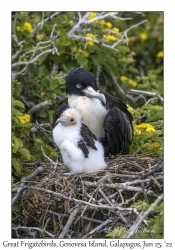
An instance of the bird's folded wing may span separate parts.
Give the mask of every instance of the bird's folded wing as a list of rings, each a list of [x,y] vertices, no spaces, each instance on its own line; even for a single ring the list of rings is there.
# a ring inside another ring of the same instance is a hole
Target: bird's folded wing
[[[96,136],[92,133],[86,125],[82,124],[80,133],[81,133],[82,140],[78,142],[78,147],[82,150],[85,157],[86,158],[88,158],[89,151],[87,147],[88,146],[95,150],[97,150],[96,146],[95,145],[95,140],[97,140]]]
[[[132,126],[129,117],[120,109],[116,107],[113,107],[107,114],[104,121],[104,127],[106,140],[108,141],[109,145],[109,152],[113,155],[119,154],[121,151],[121,154],[125,154],[129,153],[129,147],[132,141]]]
[[[60,118],[61,114],[68,108],[68,101],[66,97],[57,107],[53,117],[53,128],[55,125],[56,120]]]

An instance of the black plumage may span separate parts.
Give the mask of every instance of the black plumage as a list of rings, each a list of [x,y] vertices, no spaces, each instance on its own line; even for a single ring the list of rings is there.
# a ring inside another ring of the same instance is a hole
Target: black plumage
[[[97,141],[97,140],[96,136],[92,133],[86,125],[82,124],[81,128],[80,133],[83,139],[78,142],[78,147],[82,150],[85,157],[86,158],[88,158],[89,151],[87,147],[88,146],[95,150],[97,150],[97,149],[95,145],[95,141]]]
[[[102,90],[98,89],[96,82],[95,76],[90,72],[82,68],[79,68],[69,73],[69,74],[66,78],[66,89],[67,97],[60,103],[56,109],[53,119],[53,127],[55,122],[60,116],[63,111],[67,108],[75,108],[79,113],[81,117],[82,121],[96,136],[98,140],[102,142],[105,151],[105,155],[128,154],[130,145],[132,141],[133,133],[132,120],[132,116],[128,110],[126,104],[119,99],[109,94]]]

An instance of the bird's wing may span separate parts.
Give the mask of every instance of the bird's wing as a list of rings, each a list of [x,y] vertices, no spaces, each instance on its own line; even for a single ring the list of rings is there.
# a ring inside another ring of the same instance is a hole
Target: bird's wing
[[[114,107],[116,107],[121,110],[126,114],[129,119],[129,120],[132,125],[132,120],[133,120],[132,116],[128,110],[126,104],[119,99],[113,96],[102,90],[99,90],[99,92],[103,94],[105,96],[106,100],[106,108],[109,110],[113,108]]]
[[[68,98],[65,98],[57,107],[53,117],[53,128],[55,125],[55,123],[58,118],[60,118],[61,114],[68,108]]]
[[[111,108],[105,117],[104,122],[105,140],[107,141],[106,146],[108,143],[108,149],[110,154],[115,155],[121,153],[121,154],[125,154],[129,153],[129,147],[132,141],[132,125],[128,116],[122,111],[118,108],[116,107]],[[101,142],[104,144],[106,143]]]
[[[95,145],[95,140],[97,140],[96,136],[93,134],[85,124],[82,124],[80,132],[81,135],[83,140],[80,140],[78,143],[78,147],[82,150],[85,157],[86,158],[88,158],[89,151],[87,147],[88,146],[95,150],[97,150],[97,149]]]

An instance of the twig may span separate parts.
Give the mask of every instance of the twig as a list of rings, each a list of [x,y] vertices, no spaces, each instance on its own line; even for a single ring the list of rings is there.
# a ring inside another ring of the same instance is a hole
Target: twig
[[[161,96],[159,95],[161,94],[150,92],[140,90],[130,89],[130,92],[137,94],[139,94],[151,96],[155,96],[158,97],[163,103],[163,97]]]
[[[28,231],[35,230],[48,235],[49,237],[54,238],[55,238],[55,236],[47,231],[40,228],[34,227],[28,227],[22,226],[18,226],[16,227],[12,227],[12,231],[13,230],[17,231],[15,230],[21,230]]]
[[[50,100],[46,100],[46,101],[40,103],[36,105],[30,109],[29,109],[27,113],[30,115],[31,115],[40,109],[46,106],[52,105],[52,102]]]
[[[50,16],[49,16],[43,20],[42,18],[42,21],[37,24],[37,25],[33,30],[30,35],[31,38],[33,38],[36,32],[39,28],[43,26],[43,24],[47,22],[48,21],[52,20],[53,18],[59,14],[61,13],[59,12],[55,12],[55,13]]]
[[[24,184],[25,185],[27,181],[29,181],[34,177],[38,175],[43,169],[43,167],[38,167],[33,173],[26,177],[24,177],[21,179],[21,183],[18,189],[14,191],[17,191],[16,195],[12,198],[12,205],[15,203],[20,196],[25,188]]]
[[[76,208],[72,211],[66,224],[58,238],[64,238],[66,234],[67,234],[69,229],[73,222],[73,221],[77,214],[80,209],[78,206],[77,208]]]
[[[82,237],[84,238],[88,238],[89,236],[93,234],[97,231],[106,226],[113,221],[111,219],[107,219],[107,220],[102,223],[102,224],[98,226],[94,229],[84,236]]]
[[[142,179],[141,180],[148,176],[153,174],[154,172],[159,171],[160,171],[161,168],[160,165],[163,161],[163,158],[161,158],[154,168],[155,169],[153,169],[145,174],[141,177],[138,179]]]
[[[143,221],[145,217],[147,217],[154,209],[163,199],[163,194],[159,196],[155,201],[149,208],[147,211],[143,212],[140,214],[139,215],[128,232],[127,231],[126,238],[131,238],[134,234],[135,232]]]
[[[42,145],[41,146],[41,150],[43,154],[44,157],[48,160],[49,160],[49,161],[54,167],[56,169],[58,162],[55,162],[48,157],[45,153]]]
[[[32,186],[25,186],[25,189],[30,189],[39,191],[44,192],[59,198],[59,199],[63,199],[77,202],[78,203],[83,204],[94,207],[95,208],[99,208],[103,209],[102,208],[111,210],[112,208],[112,210],[127,211],[133,211],[134,213],[135,209],[136,208],[122,208],[118,206],[114,205],[110,207],[106,205],[99,205],[93,204],[89,202],[83,201],[85,200],[80,200],[73,198],[68,197],[60,193],[51,191],[49,190],[43,189],[45,188],[40,188]]]

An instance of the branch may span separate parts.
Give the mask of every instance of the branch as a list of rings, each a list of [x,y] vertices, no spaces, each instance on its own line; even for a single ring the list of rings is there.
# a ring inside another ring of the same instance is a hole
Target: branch
[[[66,224],[58,238],[64,238],[66,234],[67,234],[69,229],[72,224],[73,221],[77,214],[80,209],[79,207],[77,208],[76,208],[72,211]]]
[[[23,43],[27,42],[23,40],[24,41],[19,42],[16,35],[12,35],[12,39],[16,42],[18,47],[19,47],[19,50],[15,53],[16,54],[12,56],[12,61],[18,57],[18,56],[22,51],[23,47]]]
[[[43,167],[38,167],[33,173],[26,177],[24,177],[21,179],[21,183],[18,189],[15,189],[16,193],[17,191],[16,195],[12,198],[12,205],[15,203],[20,196],[25,188],[25,186],[23,186],[27,183],[26,182],[30,181],[33,177],[37,176],[43,169]]]
[[[58,38],[59,32],[55,35],[54,34],[55,29],[56,25],[55,23],[51,32],[50,39],[49,41],[39,42],[37,44],[35,49],[28,52],[24,53],[21,57],[18,62],[12,64],[12,66],[13,68],[18,66],[25,65],[25,66],[21,71],[17,72],[13,72],[12,75],[14,77],[15,77],[20,74],[23,74],[26,70],[30,64],[34,63],[36,61],[42,56],[45,54],[50,53],[52,53],[54,55],[55,53],[59,56],[58,50],[54,43],[54,41]],[[30,53],[32,53],[32,54],[28,62],[26,62],[20,61],[20,59],[24,57],[26,55]],[[47,47],[51,47],[51,49],[46,50],[37,55],[35,54],[41,49],[43,49]],[[46,46],[40,47],[40,45],[46,44],[49,43],[51,44]],[[19,56],[19,51],[17,52]],[[16,39],[17,41],[17,38],[13,38]],[[16,54],[15,55],[16,57]]]
[[[89,15],[91,14],[91,12],[87,12],[82,18],[80,12],[78,12],[79,18],[78,22],[74,25],[72,29],[68,32],[68,36],[75,40],[77,39],[81,39],[87,41],[93,41],[94,43],[102,45],[104,47],[118,51],[115,47],[121,43],[126,39],[127,39],[127,32],[136,27],[147,21],[148,20],[144,20],[137,24],[133,25],[123,32],[120,32],[122,33],[112,31],[109,33],[115,33],[119,34],[123,33],[122,37],[116,42],[112,45],[109,45],[103,42],[103,39],[99,41],[90,38],[75,34],[75,32],[79,31],[82,26],[87,26],[93,23],[109,17],[116,19],[122,20],[132,20],[132,18],[120,18],[116,16],[119,13],[117,12],[113,12],[101,15],[95,17],[91,20],[87,20]]]
[[[53,18],[59,14],[61,13],[59,12],[55,12],[55,13],[50,16],[49,16],[43,20],[43,18],[41,22],[39,22],[32,32],[31,31],[30,37],[33,38],[36,32],[39,28],[43,26],[43,24],[47,22],[48,21],[52,20]]]
[[[108,219],[102,223],[100,223],[102,224],[98,226],[94,229],[84,236],[83,237],[83,238],[87,238],[91,235],[95,233],[95,232],[100,230],[102,228],[106,226],[110,223],[114,221],[110,219]]]
[[[150,96],[155,96],[158,97],[163,103],[163,97],[161,96],[159,95],[161,94],[155,93],[150,92],[139,90],[132,89],[129,91],[135,94],[140,94]]]
[[[131,238],[135,233],[138,228],[143,221],[145,217],[147,217],[154,209],[163,199],[163,194],[159,196],[151,206],[150,206],[148,210],[140,214],[139,215],[132,226],[128,232],[126,236],[126,238]]]
[[[35,227],[27,227],[23,226],[19,226],[17,227],[12,227],[12,231],[13,230],[17,231],[15,230],[21,230],[28,231],[35,230],[48,235],[49,237],[54,238],[55,238],[55,236],[47,231],[43,229]]]
[[[30,109],[29,109],[27,113],[30,115],[34,115],[32,114],[34,113],[40,109],[46,106],[51,105],[52,105],[52,102],[50,100],[46,100],[46,101],[40,103],[36,105]]]
[[[128,211],[136,212],[136,209],[134,208],[123,208],[116,205],[110,206],[112,207],[105,205],[99,205],[93,204],[89,202],[83,201],[85,200],[80,200],[73,198],[68,197],[60,193],[51,191],[49,190],[45,190],[47,189],[31,186],[25,186],[25,189],[30,189],[39,191],[47,193],[56,197],[60,199],[63,199],[76,202],[82,204],[83,204],[96,208],[107,209],[111,210]]]
[[[42,145],[41,146],[41,150],[43,154],[43,156],[52,164],[50,165],[54,165],[53,166],[56,170],[58,163],[57,161],[55,162],[50,159],[45,153]]]

